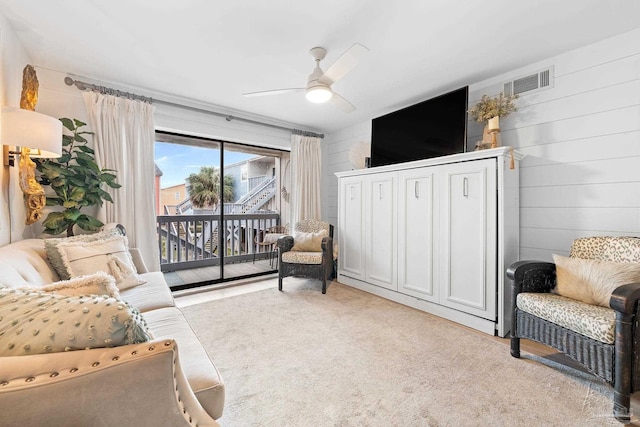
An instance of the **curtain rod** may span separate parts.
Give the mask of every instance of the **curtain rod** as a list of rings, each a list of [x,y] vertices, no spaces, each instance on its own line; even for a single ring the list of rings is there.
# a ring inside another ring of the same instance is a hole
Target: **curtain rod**
[[[131,93],[118,90],[104,86],[96,85],[73,79],[67,76],[64,79],[65,84],[69,86],[75,86],[82,91],[89,90],[104,94],[127,98],[127,99],[138,100],[149,103],[156,103],[203,113],[225,118],[226,121],[230,121],[235,120],[258,125],[289,131],[295,134],[300,134],[311,137],[324,138],[325,134],[320,134],[309,131],[303,131],[296,129],[239,117],[210,110],[159,99],[147,97]]]

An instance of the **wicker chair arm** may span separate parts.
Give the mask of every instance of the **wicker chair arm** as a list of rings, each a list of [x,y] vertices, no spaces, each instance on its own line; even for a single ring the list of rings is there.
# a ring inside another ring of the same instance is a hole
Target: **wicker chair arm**
[[[321,244],[322,251],[328,261],[333,260],[333,242],[332,237],[323,237]]]
[[[294,240],[293,236],[288,235],[279,237],[276,244],[278,249],[280,253],[290,251],[292,248],[294,244]]]
[[[640,299],[640,283],[633,283],[620,286],[613,291],[609,304],[611,308],[618,312],[628,315],[634,315],[638,309],[638,302]]]
[[[331,237],[323,237],[321,244],[322,251],[326,251],[328,249],[332,249],[333,246],[332,239]]]
[[[541,261],[518,261],[510,266],[506,272],[507,277],[512,280],[513,296],[521,292],[528,292],[545,293],[550,292],[556,283],[555,264]]]

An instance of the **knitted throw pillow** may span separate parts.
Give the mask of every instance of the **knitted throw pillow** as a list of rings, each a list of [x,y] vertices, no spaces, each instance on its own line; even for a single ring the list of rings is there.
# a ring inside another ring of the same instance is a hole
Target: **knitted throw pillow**
[[[143,317],[138,311],[125,302],[106,295],[74,296],[66,296],[48,292],[0,287],[0,356],[13,356],[68,351],[90,348],[109,347],[149,341],[152,336]]]

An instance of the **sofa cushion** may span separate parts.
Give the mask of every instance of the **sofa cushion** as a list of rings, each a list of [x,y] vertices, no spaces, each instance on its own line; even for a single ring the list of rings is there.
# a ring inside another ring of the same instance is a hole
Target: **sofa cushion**
[[[67,273],[72,277],[89,274],[98,271],[104,271],[115,277],[117,286],[121,290],[127,289],[143,283],[139,278],[129,250],[127,236],[113,235],[102,239],[90,241],[80,241],[66,240],[58,243],[57,247]]]
[[[607,344],[613,344],[615,340],[615,313],[613,309],[585,303],[558,295],[543,293],[519,293],[516,302],[518,309],[578,333]]]
[[[143,313],[160,308],[171,307],[175,305],[174,299],[170,289],[165,280],[162,272],[144,273],[139,275],[146,283],[120,292],[121,298],[129,303]]]
[[[322,264],[322,252],[305,252],[291,251],[287,251],[282,254],[282,261],[286,263],[303,264]]]
[[[590,304],[596,304],[609,308],[609,302],[612,292],[618,287],[625,284],[640,282],[640,263],[618,262],[612,262],[563,257],[554,254],[553,258],[556,265],[557,286],[552,291],[560,295],[571,298]]]
[[[215,419],[219,418],[223,411],[225,389],[220,374],[180,310],[175,307],[167,307],[146,312],[144,316],[154,336],[159,339],[168,338],[174,339],[177,343],[184,374],[203,408]]]
[[[78,234],[77,236],[63,237],[52,237],[44,240],[44,249],[46,252],[52,267],[56,270],[61,279],[70,279],[71,277],[62,260],[62,255],[58,247],[59,243],[72,242],[91,242],[113,236],[121,236],[122,234],[119,229],[116,228],[105,231],[101,231],[97,233],[87,234]]]
[[[13,287],[34,286],[40,286],[61,280],[56,271],[51,267],[47,257],[42,239],[25,239],[0,248],[0,267],[1,277],[6,285]]]
[[[151,338],[144,320],[137,309],[133,308],[123,301],[104,295],[76,296],[64,296],[49,292],[0,287],[0,356],[15,356],[103,347],[110,347],[147,341]]]

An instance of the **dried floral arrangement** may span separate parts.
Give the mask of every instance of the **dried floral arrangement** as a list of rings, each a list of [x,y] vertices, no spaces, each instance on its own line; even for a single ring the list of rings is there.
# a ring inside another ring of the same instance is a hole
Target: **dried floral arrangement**
[[[513,112],[518,111],[514,102],[518,97],[518,95],[505,96],[501,91],[498,96],[492,97],[487,95],[483,95],[480,101],[472,108],[468,112],[473,119],[474,120],[479,123],[485,122],[494,117],[504,117]]]

